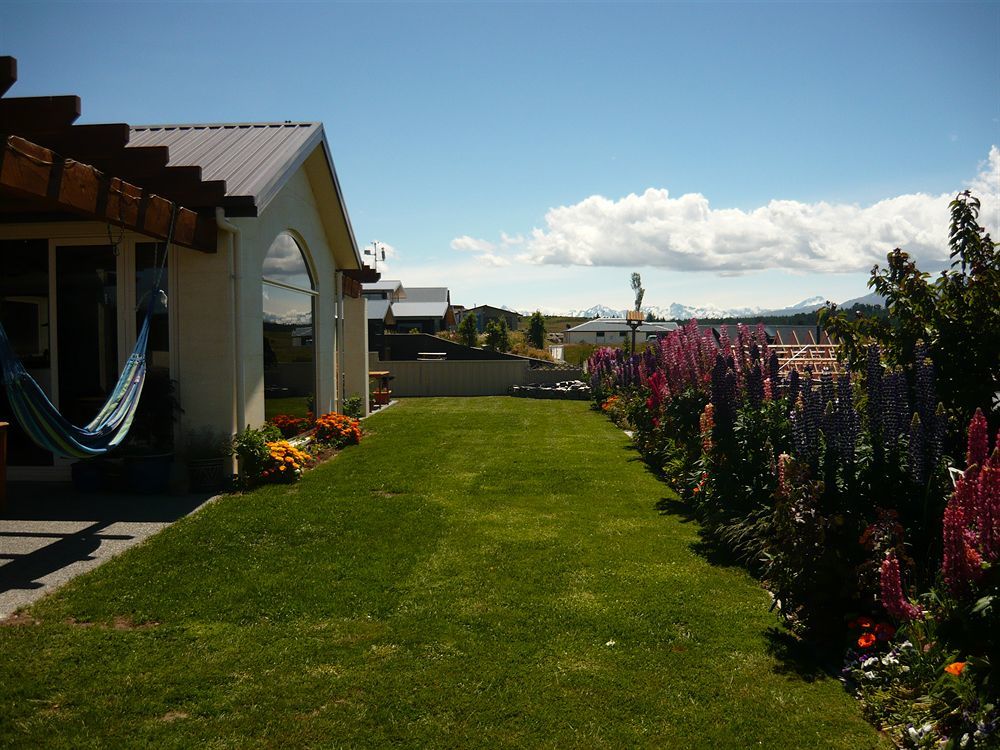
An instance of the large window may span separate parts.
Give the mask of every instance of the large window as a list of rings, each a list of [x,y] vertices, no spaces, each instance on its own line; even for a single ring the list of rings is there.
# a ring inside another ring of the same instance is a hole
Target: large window
[[[290,234],[284,233],[277,237],[268,250],[263,266],[263,342],[265,417],[270,419],[279,414],[302,416],[313,409],[316,387],[314,332],[316,291],[313,277],[302,249]]]
[[[0,319],[12,346],[30,374],[41,386],[49,396],[53,396],[49,311],[49,266],[48,241],[44,240],[0,240]],[[8,462],[12,465],[52,465],[52,454],[36,446],[20,428],[6,399],[5,389],[0,385],[0,421],[9,422]]]

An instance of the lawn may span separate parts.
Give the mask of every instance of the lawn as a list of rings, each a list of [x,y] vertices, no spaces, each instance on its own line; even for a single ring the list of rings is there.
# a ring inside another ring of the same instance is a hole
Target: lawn
[[[868,748],[884,746],[836,680],[775,655],[786,646],[764,592],[741,570],[712,564],[696,553],[697,528],[678,513],[657,511],[666,491],[643,467],[623,434],[584,403],[486,398],[410,400],[368,420],[366,439],[292,485],[224,498],[36,605],[29,613],[37,623],[0,627],[0,747],[473,747]]]

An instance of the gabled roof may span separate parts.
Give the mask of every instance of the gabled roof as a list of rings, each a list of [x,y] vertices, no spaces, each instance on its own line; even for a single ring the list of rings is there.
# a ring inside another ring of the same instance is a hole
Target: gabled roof
[[[263,210],[284,184],[319,144],[326,144],[322,123],[239,123],[233,124],[131,125],[129,141],[125,149],[164,146],[169,149],[168,167],[201,167],[203,180],[222,180],[226,182],[225,191],[227,209],[241,207],[243,211],[226,211],[230,215],[257,215]]]
[[[390,293],[395,294],[402,300],[408,297],[399,280],[379,280],[381,281],[370,283],[364,283],[362,286],[362,293],[371,292]]]
[[[493,311],[500,314],[511,315],[521,318],[521,314],[516,311],[489,305],[480,305],[472,308],[467,308],[467,312],[484,312]]]
[[[391,308],[392,303],[388,300],[368,300],[366,305],[367,309],[367,320],[377,320],[389,325],[393,324],[395,321]]]
[[[393,314],[397,320],[401,318],[445,318],[451,307],[445,302],[438,301],[424,302],[408,301],[402,302],[396,302],[392,304],[392,310]]]
[[[446,304],[450,304],[450,295],[447,287],[408,287],[406,290],[406,300],[411,303],[420,302],[441,302]]]

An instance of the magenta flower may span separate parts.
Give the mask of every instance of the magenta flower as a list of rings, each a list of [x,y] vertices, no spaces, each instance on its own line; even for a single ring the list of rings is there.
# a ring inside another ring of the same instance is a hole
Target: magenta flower
[[[880,571],[881,596],[883,606],[889,614],[899,620],[903,621],[917,619],[923,615],[923,610],[918,606],[911,603],[905,596],[902,589],[899,564],[894,554],[891,553],[883,560]]]

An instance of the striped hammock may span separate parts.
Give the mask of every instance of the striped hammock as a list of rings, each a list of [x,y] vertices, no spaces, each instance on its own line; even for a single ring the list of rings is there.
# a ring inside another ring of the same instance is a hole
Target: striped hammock
[[[1,323],[0,326],[0,372],[14,416],[25,431],[37,445],[57,455],[69,458],[87,458],[103,455],[123,441],[132,425],[141,394],[146,373],[146,354],[152,305],[150,305],[134,348],[114,389],[104,406],[94,419],[84,427],[77,427],[66,420],[58,411],[35,380],[30,376],[14,350]]]

